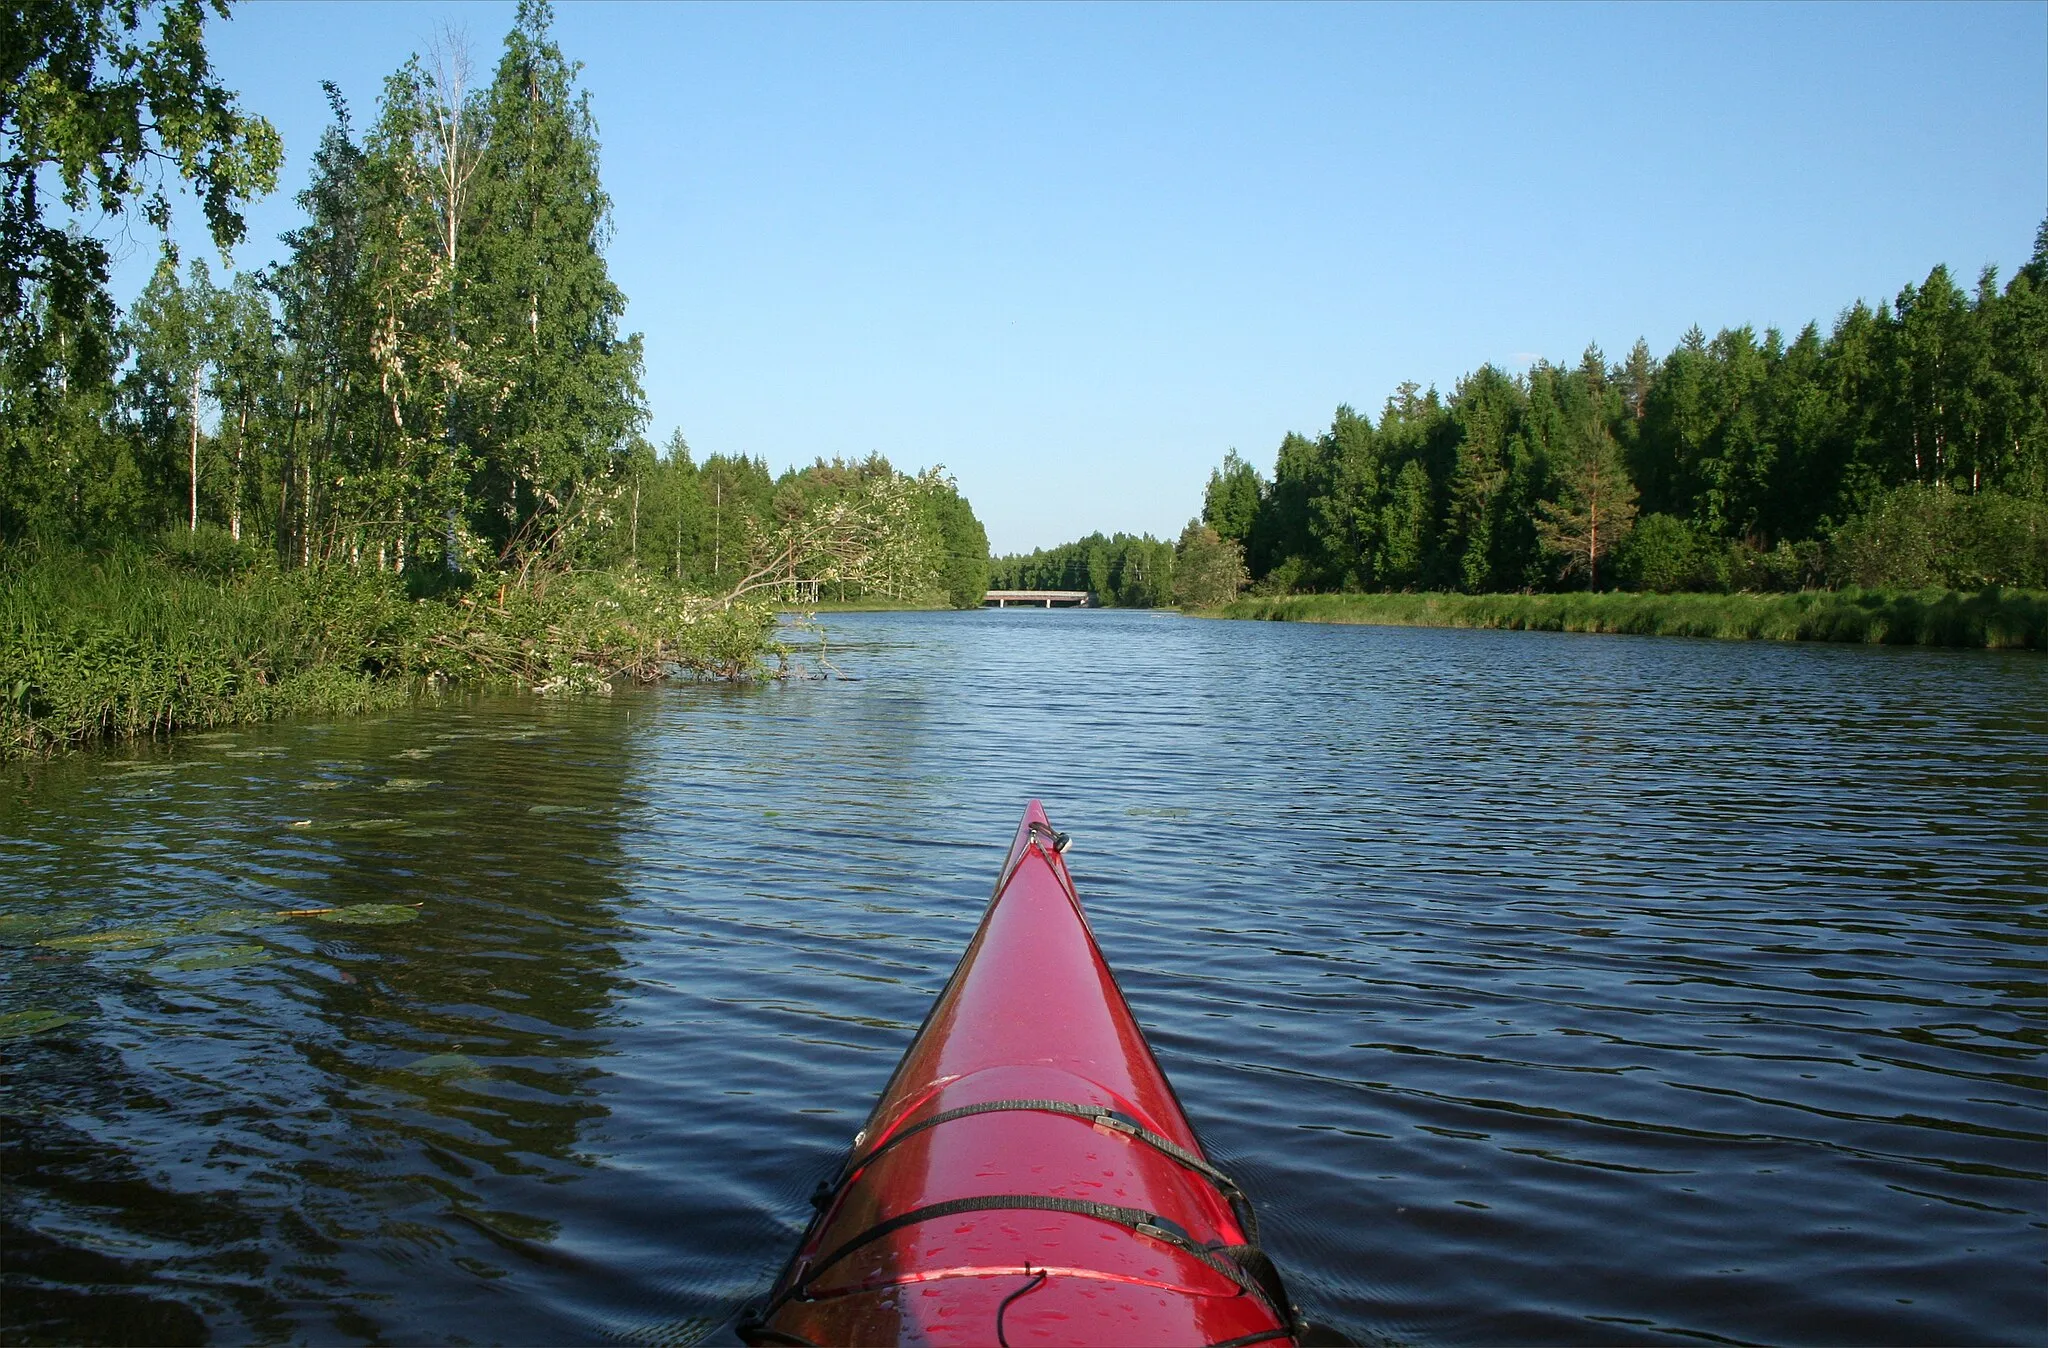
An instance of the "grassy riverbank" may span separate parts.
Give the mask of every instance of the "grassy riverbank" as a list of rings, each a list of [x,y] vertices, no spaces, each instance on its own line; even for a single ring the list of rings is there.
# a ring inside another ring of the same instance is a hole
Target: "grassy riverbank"
[[[1814,591],[1777,594],[1700,594],[1598,593],[1465,595],[1444,593],[1332,594],[1240,599],[1216,613],[1227,618],[1407,626],[1437,626],[1750,639],[1874,643],[1952,647],[2048,649],[2048,592],[1989,589],[1979,592]]]
[[[263,563],[209,572],[205,560],[133,550],[95,556],[21,548],[0,559],[0,758],[300,714],[345,714],[405,701],[427,688],[454,686],[605,691],[616,678],[653,679],[674,671],[740,679],[765,670],[764,660],[782,653],[774,640],[775,613],[767,603],[718,605],[640,572],[542,574],[524,585],[414,598],[392,573],[332,568],[285,572]]]

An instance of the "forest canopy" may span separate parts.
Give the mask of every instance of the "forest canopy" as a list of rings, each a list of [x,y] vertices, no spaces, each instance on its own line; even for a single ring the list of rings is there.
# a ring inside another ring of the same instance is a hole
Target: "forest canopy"
[[[1858,301],[1825,333],[1811,323],[1789,340],[1775,329],[1727,328],[1709,338],[1696,326],[1661,360],[1641,340],[1618,362],[1590,346],[1574,366],[1541,362],[1523,375],[1485,365],[1459,380],[1449,397],[1403,383],[1374,418],[1340,405],[1327,431],[1283,438],[1269,477],[1232,452],[1209,477],[1200,521],[1244,547],[1253,585],[1264,593],[1429,590],[1480,592],[1610,588],[1711,591],[1861,586],[2048,586],[2048,221],[2041,226],[2030,261],[2003,287],[1989,267],[1966,289],[1942,265],[1874,309]]]

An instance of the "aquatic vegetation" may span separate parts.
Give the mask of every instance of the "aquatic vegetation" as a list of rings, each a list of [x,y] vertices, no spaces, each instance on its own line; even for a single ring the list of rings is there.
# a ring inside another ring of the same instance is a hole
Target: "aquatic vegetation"
[[[270,961],[275,957],[269,950],[257,945],[236,945],[169,958],[158,963],[152,968],[177,972],[194,972],[243,967]]]
[[[2048,592],[1989,589],[1973,593],[1935,590],[1915,592],[1845,590],[1786,593],[1662,594],[1628,592],[1466,595],[1447,593],[1333,594],[1241,599],[1218,613],[1229,618],[1400,626],[1438,626],[1762,640],[1819,641],[1954,647],[2048,649]]]
[[[48,938],[37,942],[38,946],[60,950],[120,950],[137,949],[161,944],[177,931],[173,926],[152,926],[110,929]]]
[[[308,912],[304,914],[325,922],[344,925],[367,926],[395,925],[416,921],[421,915],[418,907],[400,904],[380,903],[364,903]]]
[[[90,914],[79,908],[61,908],[53,910],[0,912],[0,942],[51,930],[74,926],[89,919]]]
[[[0,1040],[20,1039],[49,1032],[80,1021],[82,1017],[45,1008],[32,1008],[0,1015]]]
[[[182,921],[176,925],[176,930],[195,933],[215,933],[241,930],[247,927],[275,920],[276,914],[237,908],[223,910]]]
[[[446,1052],[423,1057],[410,1064],[405,1070],[414,1074],[449,1079],[475,1078],[488,1075],[488,1068],[464,1054],[453,1052]]]

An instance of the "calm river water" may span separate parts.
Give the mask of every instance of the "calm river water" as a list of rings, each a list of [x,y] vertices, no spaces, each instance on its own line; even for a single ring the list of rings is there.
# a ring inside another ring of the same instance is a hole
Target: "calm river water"
[[[1026,797],[1044,797],[1107,953],[1207,1143],[1258,1199],[1269,1245],[1310,1313],[1366,1343],[2038,1343],[2048,1336],[2048,659],[2031,656],[1505,633],[1213,623],[1139,612],[833,616],[833,662],[859,679],[763,688],[675,687],[578,702],[501,701],[216,735],[58,762],[0,780],[0,1129],[4,1129],[4,1338],[9,1341],[730,1342],[734,1311],[765,1286],[801,1230],[811,1186],[835,1163],[972,931]]]

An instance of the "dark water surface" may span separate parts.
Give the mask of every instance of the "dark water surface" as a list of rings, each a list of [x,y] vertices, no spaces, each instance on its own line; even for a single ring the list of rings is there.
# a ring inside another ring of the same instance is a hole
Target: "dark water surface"
[[[688,686],[578,702],[508,701],[210,736],[14,773],[0,803],[0,1126],[4,1126],[4,1328],[7,1341],[722,1342],[798,1236],[812,1184],[835,1163],[974,927],[1025,797],[1045,797],[1106,950],[1205,1139],[1259,1199],[1270,1246],[1310,1312],[1369,1343],[2021,1343],[2048,1339],[2048,976],[2048,659],[2027,656],[1501,633],[1209,623],[1148,614],[1016,612],[832,617],[835,661],[861,680],[745,690]]]

